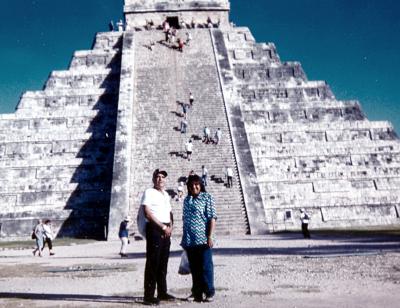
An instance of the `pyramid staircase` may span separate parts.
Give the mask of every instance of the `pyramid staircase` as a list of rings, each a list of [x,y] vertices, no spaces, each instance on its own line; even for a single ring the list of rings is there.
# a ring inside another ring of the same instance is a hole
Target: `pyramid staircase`
[[[192,169],[201,176],[201,165],[205,165],[209,172],[207,191],[214,196],[218,217],[217,234],[244,234],[248,232],[248,227],[230,134],[215,61],[210,32],[208,29],[191,29],[193,39],[191,43],[182,53],[163,42],[164,34],[157,30],[135,33],[135,83],[136,95],[134,101],[137,107],[133,127],[135,137],[132,146],[132,171],[130,205],[130,213],[135,217],[143,191],[152,186],[152,173],[157,167],[168,171],[167,189],[173,197],[176,193],[179,181],[184,181]],[[186,135],[179,131],[182,111],[181,103],[189,103],[189,92],[193,93],[195,100],[188,113],[188,127]],[[221,128],[223,135],[221,144],[204,144],[202,140],[204,126],[208,126],[213,136],[217,128]],[[175,233],[179,235],[182,231],[182,201],[177,201],[175,196],[172,201],[175,224]],[[225,170],[227,166],[231,166],[235,173],[232,188],[226,187]],[[185,145],[189,138],[193,139],[194,147],[191,161],[186,160]],[[156,44],[150,49],[151,41]]]

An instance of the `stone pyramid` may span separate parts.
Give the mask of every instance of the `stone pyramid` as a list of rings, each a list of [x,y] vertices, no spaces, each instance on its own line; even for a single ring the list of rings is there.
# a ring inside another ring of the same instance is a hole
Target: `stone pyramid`
[[[176,233],[180,234],[182,201],[176,197],[178,183],[184,181],[190,171],[200,173],[202,164],[209,170],[208,191],[214,195],[219,218],[217,232],[221,234],[253,234],[300,229],[299,208],[306,208],[311,215],[310,229],[325,229],[400,226],[400,143],[390,123],[367,121],[357,101],[337,101],[328,85],[322,81],[309,81],[298,62],[281,62],[273,43],[256,43],[248,28],[236,27],[229,22],[230,3],[226,0],[194,1],[172,0],[154,1],[124,0],[125,26],[120,31],[97,34],[92,50],[75,52],[68,71],[52,72],[42,91],[26,92],[21,99],[14,114],[0,116],[0,145],[2,177],[0,188],[0,237],[22,237],[28,235],[38,217],[52,219],[59,236],[115,238],[121,220],[126,214],[135,217],[143,189],[151,186],[151,174],[156,167],[168,170],[168,191],[171,195],[176,224]],[[162,27],[164,20],[177,29],[177,37],[185,42],[189,33],[191,40],[179,52],[176,42],[167,42]],[[186,134],[181,132],[182,105],[188,103],[189,93],[193,93],[195,100],[187,115],[188,126]],[[217,127],[223,131],[220,144],[202,142],[204,126],[209,127],[213,137]],[[186,158],[184,146],[188,139],[193,140],[194,148],[192,160]],[[233,186],[227,188],[225,174],[226,166],[234,170]]]

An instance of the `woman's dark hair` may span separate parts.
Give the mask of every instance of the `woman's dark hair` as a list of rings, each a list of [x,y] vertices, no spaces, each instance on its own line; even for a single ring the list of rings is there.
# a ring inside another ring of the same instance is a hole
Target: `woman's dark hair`
[[[200,183],[201,188],[201,192],[206,192],[204,184],[201,178],[201,177],[196,174],[195,175],[191,175],[188,177],[187,184],[187,190],[189,194],[191,194],[190,191],[189,186],[190,188],[193,183]]]

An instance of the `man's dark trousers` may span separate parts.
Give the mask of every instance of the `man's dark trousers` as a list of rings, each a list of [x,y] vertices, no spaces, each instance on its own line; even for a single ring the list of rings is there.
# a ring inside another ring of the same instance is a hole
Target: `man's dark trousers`
[[[310,233],[308,229],[308,223],[302,223],[302,233],[304,237],[304,238],[308,238],[309,240],[310,236]]]
[[[163,231],[161,231],[159,227],[148,223],[146,227],[146,264],[145,268],[144,291],[144,299],[150,299],[154,297],[156,285],[157,287],[157,293],[158,297],[164,297],[167,293],[167,284],[166,279],[169,255],[170,251],[170,238],[165,236]]]

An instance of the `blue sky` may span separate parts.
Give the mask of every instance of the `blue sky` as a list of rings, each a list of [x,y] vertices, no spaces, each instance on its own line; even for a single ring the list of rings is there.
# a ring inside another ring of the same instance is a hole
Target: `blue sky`
[[[400,93],[397,89],[400,69],[400,0],[284,0],[277,1],[263,0],[232,0],[231,5],[231,20],[239,26],[248,26],[259,42],[274,42],[283,61],[300,61],[309,79],[327,81],[338,99],[358,99],[370,120],[390,120],[399,132],[400,126]],[[117,20],[122,16],[123,0],[2,0],[0,4],[0,113],[13,112],[21,94],[27,90],[40,90],[52,70],[66,69],[75,50],[90,49],[96,32],[106,31],[109,20]]]

